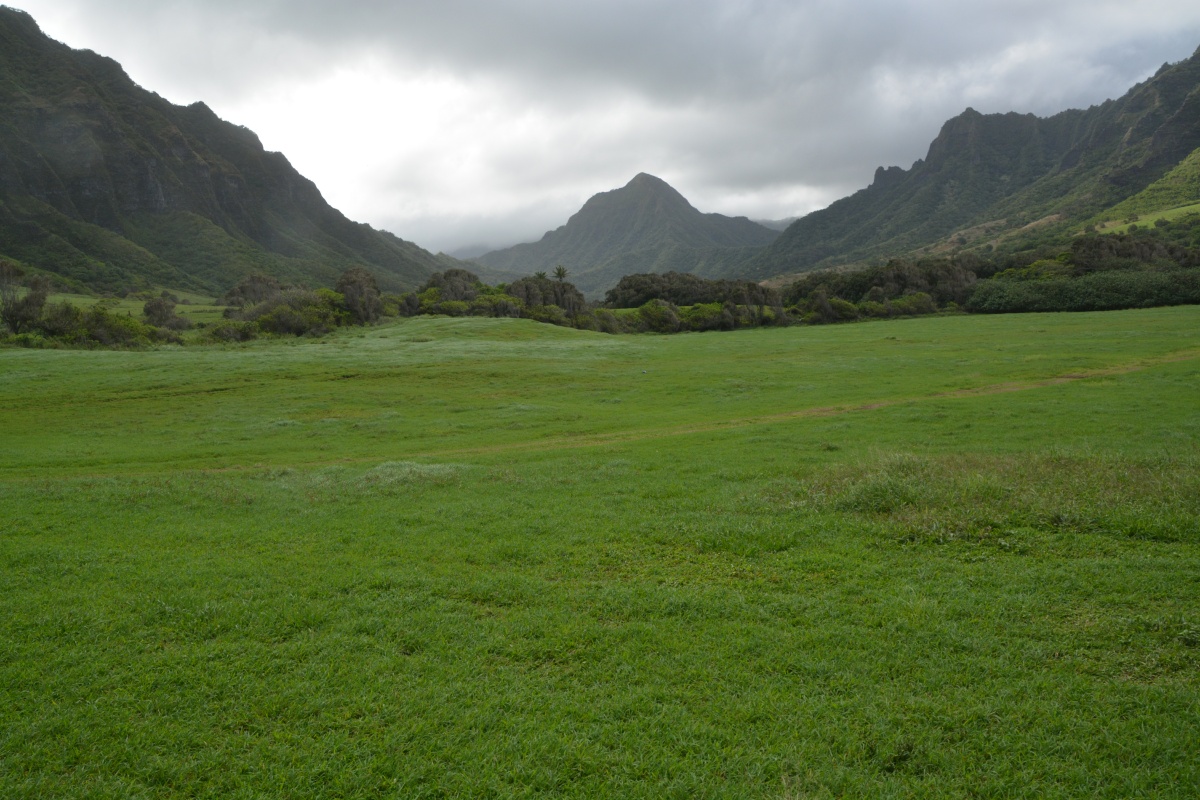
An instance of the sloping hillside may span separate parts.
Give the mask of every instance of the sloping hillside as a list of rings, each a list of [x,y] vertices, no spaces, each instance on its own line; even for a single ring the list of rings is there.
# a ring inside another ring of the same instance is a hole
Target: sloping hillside
[[[698,212],[679,192],[660,179],[642,172],[622,188],[595,195],[561,227],[546,234],[540,241],[488,253],[475,259],[486,266],[527,274],[538,271],[549,271],[560,265],[568,269],[576,286],[593,295],[613,286],[622,275],[646,272],[684,271],[704,275],[718,275],[736,271],[779,233],[742,217],[735,218]]]
[[[1164,176],[1200,146],[1200,51],[1176,65],[1165,65],[1153,78],[1131,89],[1124,97],[1084,110],[1071,110],[1046,118],[1011,113],[984,115],[970,109],[945,124],[926,155],[909,169],[880,168],[869,187],[794,222],[751,266],[748,274],[758,278],[904,254],[939,244],[952,248],[990,250],[1007,242],[1019,247],[1021,231],[1031,224],[1065,239],[1096,214],[1136,194]]]
[[[255,269],[301,283],[331,284],[349,264],[365,265],[388,289],[415,285],[432,272],[458,263],[388,234],[351,221],[326,203],[316,186],[297,172],[281,153],[266,152],[254,132],[221,120],[204,103],[178,107],[134,84],[116,62],[88,51],[77,51],[45,37],[29,14],[0,6],[0,255],[61,276],[65,282],[94,289],[115,290],[157,285],[220,291]]]

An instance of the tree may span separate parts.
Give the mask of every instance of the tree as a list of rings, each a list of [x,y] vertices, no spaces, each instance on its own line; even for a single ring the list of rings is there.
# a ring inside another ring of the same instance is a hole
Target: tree
[[[14,334],[18,334],[32,326],[39,320],[50,290],[50,281],[42,276],[35,276],[29,282],[28,291],[23,291],[22,281],[23,271],[14,264],[6,260],[0,260],[0,321],[4,322]]]
[[[225,294],[224,301],[227,305],[242,307],[261,303],[273,297],[282,291],[282,284],[273,277],[260,273],[253,273],[242,280]]]
[[[356,266],[347,269],[339,279],[335,287],[337,292],[343,295],[345,306],[356,323],[365,325],[376,321],[382,313],[383,303],[375,278],[364,268]]]
[[[184,330],[191,327],[191,321],[179,316],[175,313],[176,303],[167,297],[160,297],[149,299],[143,306],[143,313],[148,323],[157,327],[165,327],[174,330]]]
[[[560,283],[564,282],[569,273],[563,265],[557,265],[554,270],[554,278]]]

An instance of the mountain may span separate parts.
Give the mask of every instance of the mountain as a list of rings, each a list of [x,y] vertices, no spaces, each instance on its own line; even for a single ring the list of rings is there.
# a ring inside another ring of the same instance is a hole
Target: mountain
[[[924,158],[908,169],[879,167],[871,186],[794,222],[748,267],[747,276],[758,278],[914,253],[1019,249],[1034,241],[1066,241],[1087,222],[1142,191],[1174,169],[1200,146],[1200,50],[1190,58],[1175,65],[1165,65],[1150,79],[1134,87],[1122,97],[1085,110],[1069,110],[1047,118],[1011,113],[985,115],[971,109],[946,122]]]
[[[678,271],[707,276],[734,274],[779,234],[743,217],[732,218],[716,214],[704,214],[694,208],[679,192],[660,179],[641,172],[624,187],[592,196],[562,227],[545,234],[542,240],[488,253],[474,259],[488,267],[527,274],[539,271],[551,271],[560,264],[568,269],[573,283],[586,293],[594,296],[613,286],[624,274]]]
[[[375,274],[382,288],[397,289],[418,285],[432,272],[463,264],[349,219],[325,202],[316,186],[297,172],[281,153],[266,152],[254,132],[221,120],[203,102],[181,108],[136,85],[115,61],[88,51],[76,51],[45,36],[28,13],[0,6],[0,255],[58,275],[65,284],[105,291],[162,286],[219,293],[255,270],[308,285],[331,285],[345,268],[357,263]]]
[[[791,224],[799,218],[794,216],[776,220],[764,219],[760,219],[752,220],[758,224],[773,230],[782,231],[786,229]]]

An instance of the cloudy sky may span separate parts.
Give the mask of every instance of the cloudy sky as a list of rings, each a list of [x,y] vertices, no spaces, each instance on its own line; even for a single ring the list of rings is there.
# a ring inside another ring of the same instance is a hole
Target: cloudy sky
[[[257,131],[267,149],[282,151],[342,212],[437,251],[531,240],[561,224],[592,194],[623,185],[641,170],[664,178],[700,209],[759,219],[805,214],[866,185],[879,165],[911,166],[948,118],[970,106],[984,112],[1020,111],[1045,115],[1114,98],[1164,64],[1188,57],[1200,46],[1200,3],[1190,0],[460,0],[4,0],[31,13],[50,37],[114,57],[139,84],[183,105],[202,99],[224,118]]]

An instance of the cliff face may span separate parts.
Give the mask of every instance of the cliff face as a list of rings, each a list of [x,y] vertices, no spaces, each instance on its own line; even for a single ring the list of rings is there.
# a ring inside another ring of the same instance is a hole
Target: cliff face
[[[155,284],[221,290],[255,269],[304,283],[329,284],[350,264],[364,264],[388,288],[410,286],[455,263],[388,234],[349,220],[325,202],[316,186],[297,172],[282,154],[265,151],[254,132],[221,120],[203,102],[180,108],[134,84],[116,62],[87,51],[76,51],[46,37],[27,13],[0,8],[0,253],[92,288],[113,289]]]
[[[1191,58],[1163,68],[1151,79],[1134,87],[1122,97],[1085,110],[1071,110],[1046,118],[1011,113],[983,115],[971,109],[946,122],[924,157],[907,170],[896,167],[878,169],[871,186],[795,222],[748,267],[748,276],[763,278],[869,259],[904,255],[945,242],[965,230],[985,225],[992,239],[1041,219],[1064,230],[1139,192],[1171,170],[1200,145],[1200,50]]]

